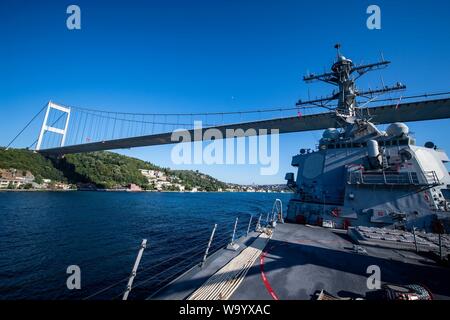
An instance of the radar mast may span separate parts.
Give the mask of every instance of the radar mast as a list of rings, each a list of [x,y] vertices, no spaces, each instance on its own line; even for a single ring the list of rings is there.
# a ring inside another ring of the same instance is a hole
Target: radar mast
[[[356,86],[355,81],[367,72],[385,68],[390,62],[383,59],[378,62],[357,66],[349,59],[342,55],[340,50],[341,45],[337,43],[334,47],[337,53],[336,60],[331,68],[331,72],[322,73],[317,75],[310,73],[304,76],[303,80],[308,83],[315,81],[321,81],[336,86],[338,90],[333,92],[331,95],[317,99],[305,101],[299,100],[295,105],[299,107],[322,107],[330,110],[334,110],[337,116],[342,119],[347,123],[354,123],[355,119],[363,117],[358,112],[358,106],[357,97],[363,97],[367,99],[366,102],[370,102],[378,95],[393,91],[403,90],[407,87],[399,82],[393,86],[387,86],[374,90],[359,91]],[[330,102],[337,100],[337,104],[333,107],[329,106]]]

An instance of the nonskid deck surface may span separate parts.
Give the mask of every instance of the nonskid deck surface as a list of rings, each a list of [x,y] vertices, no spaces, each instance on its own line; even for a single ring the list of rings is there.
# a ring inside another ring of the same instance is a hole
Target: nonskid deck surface
[[[252,244],[259,235],[259,233],[251,232],[248,237],[242,237],[235,242],[240,245],[236,251],[226,249],[222,249],[209,256],[204,266],[200,267],[199,265],[191,269],[173,281],[151,296],[148,299],[167,300],[183,300],[188,298],[193,292],[199,288],[216,273],[233,259],[246,249],[248,245]]]
[[[379,267],[381,272],[381,283],[402,284],[422,284],[429,288],[436,299],[450,299],[450,269],[439,265],[425,254],[417,254],[413,251],[391,249],[361,245],[367,254],[355,253],[354,244],[345,231],[293,224],[278,224],[262,255],[251,266],[243,280],[231,296],[230,300],[300,299],[313,300],[315,293],[323,290],[338,297],[369,298],[374,291],[368,289],[367,284],[368,275],[367,268],[374,265]],[[209,258],[204,268],[194,268],[167,286],[151,298],[156,299],[185,299],[240,253],[255,240],[257,234],[253,233],[249,238],[241,239],[240,249],[236,252],[224,249]]]
[[[368,246],[361,246],[368,254],[355,253],[354,244],[344,231],[301,225],[285,224],[278,225],[263,255],[263,259],[257,260],[239,287],[230,299],[313,299],[315,293],[324,290],[333,295],[344,298],[372,298],[374,291],[367,288],[368,267],[374,265],[379,267],[381,272],[381,283],[387,283],[405,285],[410,284],[422,284],[429,288],[436,299],[450,299],[450,268],[438,266],[435,261],[421,254],[417,254],[412,251],[387,249]]]
[[[204,284],[188,297],[188,300],[228,300],[233,293],[239,286],[254,263],[261,255],[270,237],[267,233],[261,233],[252,243],[239,254],[207,280]]]

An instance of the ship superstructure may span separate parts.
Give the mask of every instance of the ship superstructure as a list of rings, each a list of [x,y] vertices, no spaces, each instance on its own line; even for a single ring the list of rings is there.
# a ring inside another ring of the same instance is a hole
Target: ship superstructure
[[[386,67],[390,62],[384,60],[371,64],[358,66],[341,54],[337,44],[337,58],[330,72],[318,75],[310,74],[304,77],[305,81],[319,80],[336,86],[337,90],[332,95],[320,99],[297,102],[298,106],[319,106],[331,110],[339,127],[325,130],[319,142],[317,150],[301,149],[299,154],[293,157],[292,165],[298,168],[296,180],[293,173],[286,174],[287,184],[294,192],[287,209],[287,220],[292,222],[314,224],[328,227],[341,228],[360,225],[381,227],[388,226],[409,229],[416,227],[421,229],[438,231],[448,229],[450,213],[450,177],[445,163],[449,161],[447,154],[435,146],[431,141],[422,146],[417,146],[406,125],[402,123],[391,123],[385,132],[379,129],[370,121],[370,109],[365,106],[381,94],[405,89],[404,85],[400,83],[390,87],[386,86],[376,90],[360,91],[356,86],[355,81],[366,72]],[[362,105],[358,105],[357,97],[366,99]],[[332,101],[338,101],[334,107],[329,107]]]

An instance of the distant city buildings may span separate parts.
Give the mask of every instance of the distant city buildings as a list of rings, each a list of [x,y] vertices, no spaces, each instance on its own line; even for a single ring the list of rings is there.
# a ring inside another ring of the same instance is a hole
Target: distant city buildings
[[[169,176],[163,171],[156,170],[140,169],[141,174],[146,177],[149,184],[149,189],[159,191],[180,191],[201,192],[205,190],[198,186],[193,186],[188,189],[184,186],[179,178],[175,176]],[[227,184],[227,188],[217,188],[217,192],[287,192],[288,190],[285,185],[252,185],[244,186],[246,185]],[[206,175],[197,172],[197,176],[207,179]]]
[[[127,191],[137,192],[138,191],[142,191],[142,188],[139,186],[135,184],[132,183],[127,186]]]
[[[139,185],[135,183],[131,183],[121,186],[119,185],[110,191],[142,191],[146,190],[153,191],[197,192],[202,192],[217,190],[217,192],[287,192],[288,190],[285,185],[248,185],[226,184],[215,180],[210,177],[198,172],[194,172],[195,180],[181,180],[177,175],[171,174],[168,175],[164,170],[139,169],[140,173],[147,179],[147,185]],[[11,168],[9,169],[0,169],[0,189],[9,190],[24,190],[28,189],[37,190],[67,190],[74,189],[90,191],[100,190],[94,183],[77,183],[77,186],[60,181],[53,181],[47,178],[36,178],[30,171]],[[208,189],[203,185],[197,183],[195,179],[200,179],[209,181]],[[225,187],[219,187],[216,182],[220,185]]]
[[[151,189],[159,191],[169,190],[172,191],[185,191],[185,186],[181,184],[178,178],[172,176],[168,176],[162,171],[155,170],[139,169],[142,175],[147,178],[151,191]]]
[[[72,185],[61,182],[53,182],[49,179],[40,179],[39,184],[36,180],[35,176],[29,171],[25,170],[20,170],[12,168],[8,169],[0,169],[0,189],[41,189],[64,190],[68,190],[72,188]]]

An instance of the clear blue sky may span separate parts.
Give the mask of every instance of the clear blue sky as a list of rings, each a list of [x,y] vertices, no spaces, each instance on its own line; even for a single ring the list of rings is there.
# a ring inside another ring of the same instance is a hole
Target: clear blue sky
[[[307,97],[308,87],[312,95],[325,93],[330,88],[320,85],[305,85],[300,78],[307,70],[320,72],[331,63],[335,53],[332,45],[340,41],[344,54],[357,62],[368,62],[378,59],[380,50],[392,63],[391,68],[363,79],[360,86],[380,84],[380,74],[386,83],[400,81],[406,84],[410,94],[434,91],[447,91],[450,86],[450,32],[450,1],[299,1],[232,0],[184,1],[114,1],[110,0],[36,1],[2,0],[0,4],[0,114],[1,123],[0,145],[5,145],[24,124],[50,99],[71,105],[99,108],[114,111],[143,112],[191,112],[251,109],[256,107],[293,106],[298,99]],[[259,176],[259,166],[173,166],[170,161],[171,146],[147,147],[121,152],[165,166],[198,169],[225,181],[241,183],[283,183],[285,171],[293,171],[290,165],[291,157],[301,148],[314,146],[321,132],[286,134],[280,140],[280,173],[275,176]],[[450,152],[449,120],[409,124],[420,144],[429,139]],[[66,28],[66,7],[71,4],[80,5],[82,15],[82,30],[71,31]],[[381,7],[382,30],[366,29],[366,7],[374,3]],[[28,146],[38,134],[36,126],[18,140],[16,147]]]

